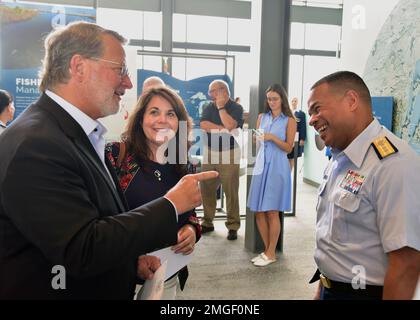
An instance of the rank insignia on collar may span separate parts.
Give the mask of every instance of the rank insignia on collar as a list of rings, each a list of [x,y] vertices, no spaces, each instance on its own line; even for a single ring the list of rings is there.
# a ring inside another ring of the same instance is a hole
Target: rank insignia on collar
[[[377,155],[381,160],[393,154],[398,152],[398,150],[391,142],[386,136],[384,136],[373,140],[372,145]]]

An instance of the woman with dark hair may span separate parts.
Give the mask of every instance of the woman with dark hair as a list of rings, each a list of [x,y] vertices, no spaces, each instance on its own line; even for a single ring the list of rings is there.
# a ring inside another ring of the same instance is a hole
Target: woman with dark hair
[[[179,181],[181,177],[192,171],[187,161],[190,143],[188,138],[192,128],[192,122],[179,95],[167,87],[151,88],[141,96],[133,112],[128,121],[126,132],[122,135],[122,141],[111,143],[106,146],[106,152],[107,156],[116,170],[121,186],[130,209],[135,208],[162,196]],[[178,217],[178,243],[172,247],[175,253],[189,254],[194,251],[194,246],[200,237],[202,231],[195,213],[191,211]],[[177,277],[175,275],[165,282],[164,294],[162,299],[175,299],[177,282]],[[150,259],[158,259],[151,256],[139,256],[139,273],[144,275],[144,280],[149,279],[150,272],[142,273],[141,269],[148,271],[148,266],[152,263]],[[185,267],[178,274],[181,290],[182,290],[189,273]]]
[[[14,116],[15,109],[13,103],[13,99],[10,93],[4,90],[0,90],[0,135],[6,128],[6,126],[7,122],[12,121]]]
[[[266,266],[276,261],[276,248],[281,228],[279,213],[290,210],[291,200],[291,183],[290,166],[286,155],[292,150],[297,127],[295,118],[289,106],[287,94],[283,87],[278,84],[273,84],[266,91],[265,112],[258,116],[255,134],[260,145],[255,164],[248,199],[248,206],[251,210],[256,212],[256,222],[265,247],[264,251],[251,260],[255,266]]]

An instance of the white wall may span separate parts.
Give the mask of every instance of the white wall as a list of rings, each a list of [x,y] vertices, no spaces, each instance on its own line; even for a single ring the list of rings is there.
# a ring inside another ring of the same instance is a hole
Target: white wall
[[[352,71],[360,75],[362,75],[365,68],[366,62],[371,51],[374,43],[384,23],[395,6],[401,0],[343,0],[343,20],[341,54],[340,65],[340,69]]]
[[[137,56],[137,47],[125,46],[126,57],[126,61],[130,75],[131,80],[133,85],[132,89],[126,91],[125,95],[122,98],[120,112],[114,115],[99,120],[104,124],[108,131],[106,135],[106,140],[118,140],[120,135],[123,131],[127,122],[124,118],[125,112],[133,109],[137,100],[137,66],[136,62]],[[141,21],[142,16],[138,12],[134,12],[126,10],[121,10],[98,8],[97,11],[97,24],[105,28],[115,30],[128,39],[133,38],[138,38],[142,27]],[[124,17],[124,19],[115,19],[115,16]]]
[[[328,163],[328,159],[325,154],[325,149],[320,151],[316,148],[315,141],[315,132],[314,128],[309,126],[309,120],[310,118],[307,111],[307,103],[312,85],[321,78],[338,70],[338,59],[314,57],[305,57],[305,69],[307,74],[303,82],[303,96],[302,109],[307,115],[307,138],[305,143],[304,156],[304,178],[316,183],[320,184],[322,181],[324,169]]]
[[[338,61],[337,70],[350,70],[362,76],[365,69],[366,63],[375,41],[382,27],[392,10],[400,0],[343,0],[343,18],[342,29],[341,52],[341,57]],[[310,127],[308,127],[307,141],[305,147],[305,155],[304,177],[309,180],[318,183],[322,183],[323,170],[327,163],[327,159],[325,155],[325,149],[322,151],[318,151],[315,146],[315,131]],[[320,74],[310,81],[312,83],[328,73],[334,72],[335,70],[329,70],[324,66],[324,74]],[[334,65],[329,68],[335,68]],[[307,102],[303,101],[304,105]]]

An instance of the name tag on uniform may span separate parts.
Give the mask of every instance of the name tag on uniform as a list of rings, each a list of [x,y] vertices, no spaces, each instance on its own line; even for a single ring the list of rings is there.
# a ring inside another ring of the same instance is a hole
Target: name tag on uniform
[[[365,180],[365,176],[362,175],[352,170],[348,170],[347,174],[346,175],[341,182],[340,185],[341,188],[354,194],[358,194]]]

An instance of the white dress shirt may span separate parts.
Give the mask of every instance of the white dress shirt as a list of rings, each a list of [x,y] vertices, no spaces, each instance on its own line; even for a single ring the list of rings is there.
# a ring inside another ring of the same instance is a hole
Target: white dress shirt
[[[98,121],[91,118],[76,107],[67,101],[50,90],[46,90],[45,93],[53,100],[58,104],[80,125],[90,141],[107,172],[112,182],[115,186],[111,175],[105,163],[105,142],[104,135],[108,130]]]

